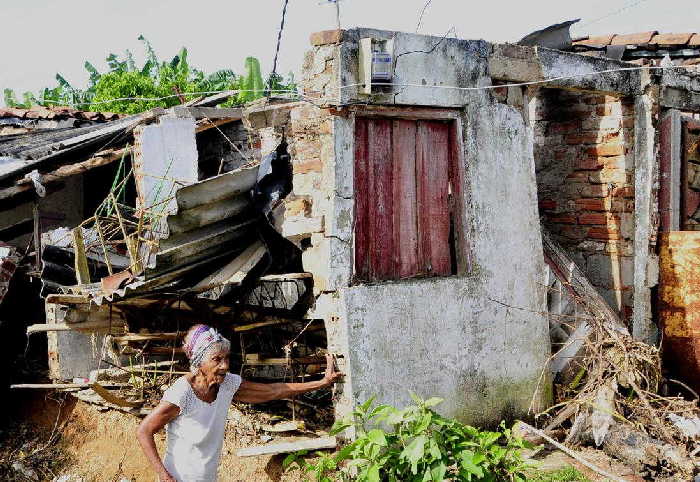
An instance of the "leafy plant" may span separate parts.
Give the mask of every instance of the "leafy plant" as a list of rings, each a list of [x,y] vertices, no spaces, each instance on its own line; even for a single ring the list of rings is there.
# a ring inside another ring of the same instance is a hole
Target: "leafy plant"
[[[184,47],[169,61],[160,61],[149,41],[142,34],[139,39],[144,45],[146,60],[142,66],[137,66],[132,53],[127,49],[123,58],[113,53],[109,54],[106,59],[109,71],[102,74],[87,60],[84,65],[89,74],[89,86],[85,89],[74,88],[61,74],[56,74],[57,85],[52,88],[46,88],[37,93],[25,92],[20,102],[12,89],[4,89],[4,102],[9,107],[29,108],[34,105],[52,106],[57,105],[72,105],[84,110],[105,111],[130,114],[142,112],[155,107],[170,107],[181,103],[182,99],[190,100],[198,96],[197,92],[214,92],[230,90],[242,90],[239,94],[231,98],[225,105],[238,105],[262,97],[265,93],[265,86],[261,74],[259,61],[253,57],[245,58],[245,76],[237,76],[231,69],[224,69],[208,74],[191,66],[188,59],[188,51]],[[293,91],[297,88],[291,75],[286,83],[278,76],[271,76],[268,89],[274,91]]]
[[[329,482],[333,480],[355,480],[368,482],[391,481],[407,481],[420,482],[449,480],[468,481],[525,481],[527,472],[531,469],[523,460],[520,450],[533,447],[516,436],[502,423],[499,431],[483,431],[476,428],[442,416],[432,409],[443,401],[437,397],[424,400],[412,395],[415,404],[402,409],[397,409],[387,405],[374,405],[374,397],[357,407],[353,413],[353,420],[337,422],[330,433],[337,434],[352,427],[358,432],[355,440],[334,454],[315,453],[318,457],[313,464],[304,459],[308,452],[304,451],[289,455],[284,462],[285,467],[297,465],[308,473],[313,473],[316,482]]]

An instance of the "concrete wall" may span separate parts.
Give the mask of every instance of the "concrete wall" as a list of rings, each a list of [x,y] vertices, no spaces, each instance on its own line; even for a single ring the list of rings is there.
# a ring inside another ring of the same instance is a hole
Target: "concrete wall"
[[[495,422],[507,415],[525,415],[533,399],[536,407],[546,403],[550,381],[539,379],[550,352],[542,277],[544,268],[537,210],[537,197],[531,136],[521,95],[520,108],[499,103],[489,92],[412,87],[366,96],[341,86],[357,83],[358,39],[367,36],[393,40],[395,53],[398,57],[395,82],[429,85],[489,85],[487,57],[491,47],[487,43],[360,29],[344,32],[342,43],[319,43],[306,55],[302,84],[307,94],[334,116],[331,125],[334,142],[319,153],[325,200],[317,205],[324,218],[322,230],[314,235],[322,249],[305,259],[305,268],[313,271],[316,278],[323,278],[323,286],[317,290],[316,308],[308,315],[326,319],[330,349],[344,354],[345,386],[336,407],[340,413],[375,394],[380,401],[400,406],[410,403],[409,390],[425,397],[438,396],[446,400],[440,409],[443,413],[473,422]],[[353,185],[354,147],[354,115],[362,110],[345,110],[337,104],[358,101],[386,107],[393,105],[452,108],[463,125],[463,187],[464,243],[472,264],[466,276],[396,281],[368,285],[353,283],[353,247],[354,191],[363,187]],[[418,53],[429,50],[438,43],[432,54]]]

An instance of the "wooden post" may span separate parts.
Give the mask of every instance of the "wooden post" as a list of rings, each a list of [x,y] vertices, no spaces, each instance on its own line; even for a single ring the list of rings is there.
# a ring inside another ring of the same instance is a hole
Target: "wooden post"
[[[35,269],[40,272],[41,269],[41,245],[40,220],[39,205],[38,201],[33,204],[33,232],[35,255]]]
[[[90,283],[90,275],[87,260],[83,236],[81,227],[77,227],[72,230],[73,243],[75,258],[75,267],[77,283],[82,285]]]

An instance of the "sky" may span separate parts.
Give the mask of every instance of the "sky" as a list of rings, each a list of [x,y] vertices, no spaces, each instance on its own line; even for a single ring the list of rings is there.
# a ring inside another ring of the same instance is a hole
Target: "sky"
[[[60,0],[0,0],[0,18],[2,22],[3,46],[0,52],[0,89],[12,88],[19,92],[56,85],[54,76],[58,71],[75,87],[85,87],[89,76],[82,66],[87,59],[101,71],[107,71],[105,57],[111,52],[122,54],[128,48],[140,62],[144,57],[143,44],[136,39],[142,34],[149,39],[160,59],[171,59],[183,45],[188,48],[190,65],[208,72],[227,67],[242,73],[244,58],[255,55],[260,61],[264,76],[271,70],[284,0]],[[558,22],[578,18],[583,19],[572,28],[572,36],[657,30],[661,32],[700,32],[700,7],[697,0],[532,0],[528,1],[408,0],[340,0],[341,28],[368,27],[415,32],[421,12],[426,4],[419,32],[442,36],[453,27],[459,38],[509,42],[515,42],[530,32]],[[289,0],[280,50],[278,73],[299,73],[304,52],[309,49],[309,33],[336,27],[335,7],[326,0]]]

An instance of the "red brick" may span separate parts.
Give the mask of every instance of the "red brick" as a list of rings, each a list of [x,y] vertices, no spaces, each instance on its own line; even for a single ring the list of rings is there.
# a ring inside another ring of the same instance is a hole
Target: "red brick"
[[[560,230],[559,229],[559,234],[568,238],[577,240],[581,240],[585,238],[587,232],[586,229],[579,226],[570,226],[562,226]]]
[[[581,190],[581,196],[591,198],[604,198],[608,196],[609,189],[608,189],[607,185],[584,185]]]
[[[314,159],[293,164],[293,174],[302,174],[312,172],[321,172],[323,167],[320,159]]]
[[[613,107],[611,104],[605,103],[607,104],[602,104],[597,106],[596,109],[596,114],[600,116],[607,116],[613,114]]]
[[[624,146],[617,142],[602,144],[589,148],[586,151],[588,155],[595,156],[615,156],[624,154]]]
[[[625,198],[634,198],[634,190],[632,186],[626,186],[622,187],[617,187],[612,190],[611,195],[614,198],[624,197]]]
[[[343,38],[343,30],[337,29],[335,30],[328,30],[317,32],[312,33],[310,37],[310,42],[313,46],[317,46],[331,44],[336,44],[341,42]]]
[[[602,169],[602,170],[594,172],[589,175],[589,179],[591,183],[597,183],[606,184],[613,183],[618,184],[627,182],[627,176],[624,170],[616,169]]]
[[[554,159],[560,161],[561,161],[569,157],[569,151],[567,150],[555,150],[554,153]]]
[[[588,172],[582,171],[584,172],[573,172],[568,175],[567,175],[566,179],[573,181],[578,181],[587,182],[589,177],[589,176]]]
[[[549,124],[548,131],[549,134],[556,134],[569,133],[578,130],[580,127],[580,123],[575,121],[568,121],[566,122],[552,122]]]
[[[615,240],[621,239],[621,237],[618,229],[613,228],[607,227],[593,227],[588,230],[587,236],[592,239]]]
[[[583,170],[596,170],[604,168],[604,163],[602,161],[603,158],[593,157],[588,157],[579,160],[577,164],[576,169]]]
[[[634,126],[634,117],[624,117],[622,121],[622,127],[625,128],[633,128]]]
[[[594,198],[582,198],[575,201],[577,210],[600,211],[605,211],[610,209],[610,203],[609,199],[603,198],[598,199]]]
[[[589,213],[580,215],[578,219],[578,223],[584,225],[608,225],[617,226],[619,223],[619,217],[615,216],[605,213]]]
[[[553,223],[568,224],[576,224],[576,217],[572,215],[559,215],[555,216],[551,216],[547,219]]]
[[[555,210],[557,206],[557,202],[554,200],[542,200],[538,203],[540,211],[541,210]]]
[[[599,138],[598,134],[594,133],[579,133],[577,134],[570,134],[565,137],[565,142],[570,145],[587,144],[594,144],[598,142]]]

